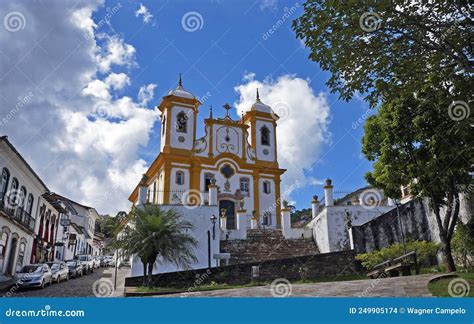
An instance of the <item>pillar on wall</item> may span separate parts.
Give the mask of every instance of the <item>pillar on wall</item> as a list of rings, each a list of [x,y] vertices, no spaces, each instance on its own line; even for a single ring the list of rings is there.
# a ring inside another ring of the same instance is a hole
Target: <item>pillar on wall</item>
[[[326,179],[325,182],[324,190],[325,194],[325,203],[326,207],[334,206],[333,193],[332,179]]]
[[[247,226],[247,220],[246,222],[247,216],[247,212],[245,209],[241,209],[237,211],[237,228],[240,234],[241,234],[241,238],[244,239],[246,238]]]
[[[290,235],[291,229],[291,210],[292,209],[284,207],[286,208],[281,209],[282,229],[282,233],[285,238],[288,238],[292,236]]]
[[[225,213],[225,209],[221,211],[220,220],[220,226],[221,230],[227,230],[227,221],[226,223],[227,219]]]
[[[311,203],[312,205],[312,219],[316,218],[316,217],[319,213],[319,203],[318,196],[316,195],[314,195]]]
[[[218,204],[218,188],[216,184],[215,185],[216,181],[213,177],[213,179],[211,179],[211,184],[208,186],[209,190],[209,205],[212,206],[217,206]]]
[[[353,233],[353,228],[352,226],[348,228],[348,232],[350,244],[350,249],[353,250],[355,249],[355,247]]]

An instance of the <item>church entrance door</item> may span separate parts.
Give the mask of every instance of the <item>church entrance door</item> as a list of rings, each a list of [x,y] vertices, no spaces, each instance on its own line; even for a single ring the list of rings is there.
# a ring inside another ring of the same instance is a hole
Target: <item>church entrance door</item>
[[[227,200],[221,200],[219,203],[219,209],[222,214],[222,210],[225,210],[225,215],[227,220],[226,225],[227,223],[227,229],[236,229],[235,204],[233,201]]]

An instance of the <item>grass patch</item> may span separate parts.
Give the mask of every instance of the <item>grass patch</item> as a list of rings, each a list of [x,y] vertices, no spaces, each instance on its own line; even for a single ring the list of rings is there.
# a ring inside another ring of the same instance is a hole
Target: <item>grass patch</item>
[[[429,283],[428,288],[432,295],[438,297],[451,297],[448,290],[448,286],[451,281],[455,279],[453,276],[448,278],[440,279]],[[466,280],[469,284],[470,288],[470,292],[468,297],[474,297],[474,272],[467,272],[465,273],[461,272],[457,272],[456,274],[458,278],[462,278]]]

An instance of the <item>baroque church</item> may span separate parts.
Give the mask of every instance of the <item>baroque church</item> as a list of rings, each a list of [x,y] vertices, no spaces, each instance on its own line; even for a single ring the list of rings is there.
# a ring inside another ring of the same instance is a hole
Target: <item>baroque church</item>
[[[147,171],[142,180],[135,188],[128,200],[137,206],[139,197],[139,186],[147,186],[146,201],[153,204],[164,205],[205,205],[209,203],[209,186],[216,185],[218,189],[218,204],[220,216],[226,216],[226,227],[230,230],[236,228],[236,211],[244,209],[251,212],[252,218],[260,226],[271,228],[279,228],[282,222],[281,217],[280,185],[281,177],[285,170],[280,168],[278,162],[276,127],[279,118],[270,107],[261,101],[257,90],[255,103],[237,120],[232,119],[229,114],[232,106],[225,104],[226,115],[221,118],[214,118],[211,106],[209,117],[204,119],[204,137],[197,138],[196,133],[199,110],[201,103],[195,96],[184,88],[180,76],[177,88],[169,92],[162,100],[158,107],[161,113],[161,143],[160,152]]]

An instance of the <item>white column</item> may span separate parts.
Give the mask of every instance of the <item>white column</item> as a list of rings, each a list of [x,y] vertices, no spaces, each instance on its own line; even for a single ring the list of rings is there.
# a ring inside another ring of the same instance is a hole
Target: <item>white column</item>
[[[284,208],[281,210],[282,224],[282,233],[285,238],[290,238],[291,236],[291,210],[288,208]]]
[[[350,246],[351,250],[354,250],[354,246],[353,231],[353,227],[351,227],[348,229],[348,233],[350,242]]]
[[[242,209],[237,211],[237,228],[239,232],[239,235],[241,239],[245,239],[246,238],[247,226],[247,219],[246,210]]]
[[[211,184],[208,186],[209,190],[209,205],[212,206],[217,206],[218,204],[218,194],[217,196],[218,190],[217,185],[213,184]]]
[[[326,179],[325,182],[324,190],[325,194],[325,203],[326,207],[334,206],[333,193],[332,179]]]
[[[319,211],[319,205],[318,196],[314,195],[311,203],[312,205],[312,219],[313,219],[318,215]]]

